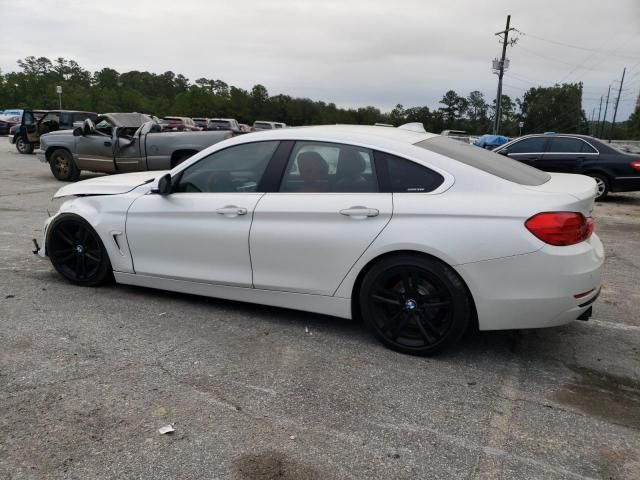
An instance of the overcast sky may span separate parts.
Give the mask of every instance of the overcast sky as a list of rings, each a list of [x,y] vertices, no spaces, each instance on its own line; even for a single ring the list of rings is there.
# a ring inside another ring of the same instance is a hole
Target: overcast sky
[[[331,102],[347,107],[373,105],[388,111],[399,102],[406,107],[426,105],[435,109],[445,90],[453,89],[463,96],[476,89],[484,92],[489,101],[494,98],[498,79],[491,71],[491,60],[500,54],[496,33],[504,28],[507,13],[512,15],[512,26],[522,32],[516,45],[507,51],[512,65],[505,76],[504,93],[517,98],[533,85],[549,86],[557,82],[582,81],[585,89],[583,106],[589,118],[610,83],[617,89],[623,66],[628,68],[618,118],[625,119],[632,113],[640,88],[640,0],[593,1],[589,0],[446,0],[392,0],[242,0],[238,1],[142,0],[95,2],[60,0],[0,0],[2,38],[0,69],[4,72],[17,70],[16,59],[30,55],[74,59],[91,72],[109,66],[121,72],[134,69],[160,73],[171,70],[194,80],[200,77],[214,78],[249,90],[256,82],[265,85],[271,95],[282,93]]]

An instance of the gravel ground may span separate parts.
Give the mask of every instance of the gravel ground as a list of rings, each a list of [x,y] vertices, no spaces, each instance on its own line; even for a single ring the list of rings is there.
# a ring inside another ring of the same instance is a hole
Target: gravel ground
[[[359,324],[325,316],[125,286],[78,288],[64,282],[48,263],[31,255],[31,238],[37,237],[48,210],[57,209],[50,196],[62,185],[34,156],[19,155],[4,137],[0,142],[0,479],[178,478],[183,479],[411,479],[415,478],[532,479],[639,479],[640,467],[640,194],[617,194],[595,207],[596,228],[607,248],[603,292],[591,320],[553,329],[486,333],[468,335],[459,347],[437,358],[420,359],[383,349]],[[175,433],[160,436],[158,428],[173,423]]]

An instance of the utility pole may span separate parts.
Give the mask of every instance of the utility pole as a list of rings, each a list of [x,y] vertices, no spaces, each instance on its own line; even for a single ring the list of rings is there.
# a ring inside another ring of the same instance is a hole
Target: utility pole
[[[598,133],[600,125],[601,115],[602,106],[603,96],[601,96],[600,100],[600,104],[598,112],[598,118],[593,135],[593,136],[598,137]]]
[[[495,35],[500,36],[502,41],[502,53],[500,61],[496,62],[494,59],[494,70],[498,75],[499,79],[497,92],[494,124],[493,133],[497,136],[499,133],[500,126],[501,108],[502,82],[505,68],[506,54],[506,49],[509,44],[513,45],[518,39],[514,39],[509,42],[508,35],[511,30],[515,30],[514,28],[510,28],[510,14],[507,17],[505,30],[495,33]]]
[[[606,118],[609,101],[610,92],[611,90],[611,86],[609,86],[606,103],[605,102],[605,107],[604,114],[601,127],[600,130],[600,136],[598,137],[602,138],[604,135],[605,130],[606,126]]]
[[[626,66],[623,70],[622,78],[621,78],[618,95],[616,100],[613,118],[611,128],[609,133],[608,142],[609,143],[611,143],[611,141],[615,124],[616,117],[622,88],[626,71]]]
[[[589,124],[589,131],[591,135],[593,132],[593,125],[595,118],[595,112],[596,108],[595,107],[592,109],[592,113],[591,118]]]

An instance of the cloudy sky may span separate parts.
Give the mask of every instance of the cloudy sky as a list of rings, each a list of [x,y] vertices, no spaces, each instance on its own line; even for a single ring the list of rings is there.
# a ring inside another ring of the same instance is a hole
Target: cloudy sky
[[[482,90],[489,100],[495,97],[497,78],[491,71],[491,60],[498,55],[500,46],[494,33],[504,28],[507,13],[512,15],[512,26],[520,30],[518,43],[507,51],[512,65],[505,77],[504,93],[517,98],[532,86],[579,81],[584,82],[584,108],[589,118],[610,83],[617,90],[623,67],[628,68],[618,118],[626,119],[633,110],[640,88],[640,0],[593,1],[589,0],[437,0],[243,0],[239,1],[173,0],[110,0],[106,3],[63,0],[0,0],[2,39],[0,69],[5,72],[17,69],[16,60],[29,55],[74,59],[91,72],[108,66],[122,72],[133,69],[160,72],[171,70],[194,80],[199,77],[216,78],[247,89],[260,82],[273,94],[282,93],[322,100],[351,107],[374,105],[388,111],[393,105],[438,107],[438,101],[449,88],[465,95],[472,90]]]

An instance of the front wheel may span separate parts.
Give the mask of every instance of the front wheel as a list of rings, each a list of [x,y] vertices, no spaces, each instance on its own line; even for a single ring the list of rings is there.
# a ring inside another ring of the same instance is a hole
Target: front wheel
[[[83,286],[95,286],[104,282],[109,279],[112,271],[107,252],[99,236],[87,221],[77,215],[69,214],[63,214],[50,225],[46,246],[47,254],[56,270],[66,279],[75,284]]]
[[[372,267],[363,280],[359,295],[360,309],[365,322],[376,337],[386,346],[399,352],[422,356],[436,353],[458,341],[461,337],[469,324],[472,313],[471,301],[463,282],[451,268],[437,260],[408,255],[385,258]]]
[[[80,171],[76,165],[70,152],[64,149],[56,149],[50,155],[49,160],[50,168],[56,179],[63,181],[77,181],[80,175]]]
[[[15,143],[17,151],[22,154],[29,154],[33,153],[34,149],[33,145],[29,143],[24,141],[23,137],[18,137]]]

